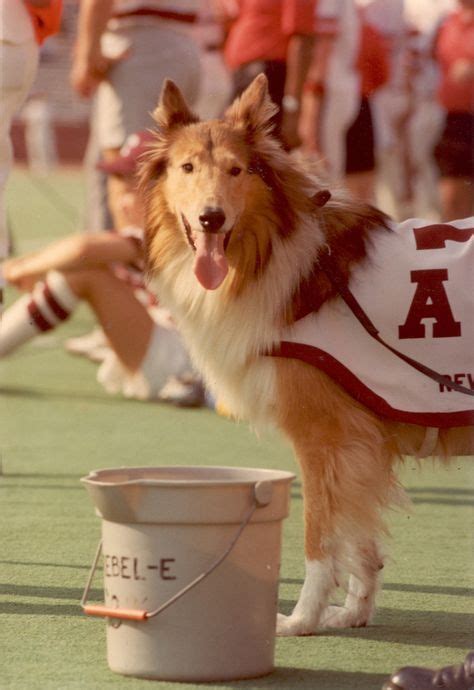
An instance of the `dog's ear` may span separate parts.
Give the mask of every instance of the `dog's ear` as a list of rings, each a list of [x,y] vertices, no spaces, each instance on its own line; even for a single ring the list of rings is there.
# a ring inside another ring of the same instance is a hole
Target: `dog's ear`
[[[153,114],[155,120],[161,130],[165,131],[177,126],[181,126],[198,122],[199,118],[190,110],[180,90],[173,81],[166,79],[163,86],[158,105]]]
[[[261,72],[253,81],[242,94],[240,97],[235,100],[225,113],[225,119],[235,127],[242,128],[250,135],[261,133],[266,134],[270,131],[272,126],[270,121],[279,109],[272,101],[268,92],[268,83],[265,75]]]

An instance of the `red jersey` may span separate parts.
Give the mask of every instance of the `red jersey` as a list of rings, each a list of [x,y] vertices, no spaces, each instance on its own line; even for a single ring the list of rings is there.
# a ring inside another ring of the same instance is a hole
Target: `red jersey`
[[[227,64],[232,70],[255,60],[273,60],[286,61],[288,42],[290,37],[295,34],[311,34],[314,26],[314,12],[315,0],[239,0],[239,15],[232,25],[225,46],[224,55]]]
[[[368,97],[387,82],[390,76],[389,55],[389,43],[382,35],[375,26],[369,23],[362,17],[358,60],[356,66],[361,75],[361,92],[363,97]]]
[[[44,7],[35,6],[27,2],[25,3],[32,20],[36,39],[39,44],[42,44],[46,38],[58,32],[60,28],[63,0],[51,0],[50,4]]]
[[[474,20],[471,13],[460,10],[446,19],[439,30],[436,43],[436,54],[441,70],[441,80],[438,92],[439,101],[449,112],[465,112],[474,113],[474,76],[472,72],[474,63]],[[464,63],[470,65],[471,73],[470,77],[461,78],[460,74]]]

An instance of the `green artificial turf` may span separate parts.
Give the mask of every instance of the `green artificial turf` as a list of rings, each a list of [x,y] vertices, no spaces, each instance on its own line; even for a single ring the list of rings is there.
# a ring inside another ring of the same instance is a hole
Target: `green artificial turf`
[[[96,365],[65,354],[60,341],[70,334],[86,332],[93,321],[84,307],[65,328],[30,344],[0,364],[0,444],[3,473],[0,479],[0,516],[2,528],[0,559],[0,688],[24,689],[121,688],[151,688],[150,682],[116,675],[106,668],[105,621],[84,617],[78,605],[100,532],[100,522],[79,479],[93,469],[123,465],[209,464],[266,467],[296,470],[291,451],[275,434],[258,440],[245,426],[235,424],[207,410],[182,411],[164,405],[134,402],[108,396],[95,381]],[[379,690],[385,678],[402,664],[441,665],[459,662],[474,645],[472,590],[474,575],[473,540],[474,471],[471,459],[455,460],[447,470],[426,460],[420,468],[409,459],[400,475],[414,504],[412,512],[395,512],[389,517],[393,539],[389,544],[391,556],[385,570],[385,582],[374,624],[365,629],[330,631],[312,637],[278,639],[276,647],[276,671],[265,679],[220,684],[216,687],[334,690]],[[9,188],[10,212],[17,250],[24,251],[72,230],[82,202],[82,182],[78,173],[68,171],[48,178],[49,196],[23,172],[16,172]],[[290,612],[303,581],[301,488],[298,480],[292,489],[291,516],[285,521],[281,572],[280,611]],[[101,599],[100,575],[93,587],[93,598]],[[165,690],[174,684],[156,682],[156,687]]]

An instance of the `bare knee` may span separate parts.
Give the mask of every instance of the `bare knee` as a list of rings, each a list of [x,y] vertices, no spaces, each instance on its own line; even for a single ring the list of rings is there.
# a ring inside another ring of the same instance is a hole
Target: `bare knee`
[[[76,296],[82,299],[88,299],[95,290],[100,289],[103,282],[109,274],[108,269],[96,268],[87,268],[89,269],[71,271],[64,274],[69,286]]]

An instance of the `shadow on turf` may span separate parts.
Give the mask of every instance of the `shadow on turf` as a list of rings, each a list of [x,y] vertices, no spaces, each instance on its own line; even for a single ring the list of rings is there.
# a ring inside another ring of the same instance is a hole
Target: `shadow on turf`
[[[69,587],[42,586],[24,585],[17,585],[10,582],[5,584],[0,584],[0,595],[13,596],[38,597],[57,599],[80,600],[83,593],[83,588]],[[96,598],[98,601],[102,595],[102,590],[98,589],[91,589],[89,593],[89,598]]]
[[[435,594],[472,597],[474,594],[474,589],[466,587],[453,587],[447,586],[425,585],[390,583],[384,582],[382,589],[389,591],[396,591],[414,593],[431,594]],[[298,585],[303,586],[303,579],[293,578],[282,578],[279,582],[282,584]]]
[[[422,498],[413,497],[411,500],[413,504],[418,505],[424,504],[433,505],[441,505],[457,507],[463,507],[467,506],[470,507],[474,506],[474,499],[468,500],[464,499],[434,498]]]
[[[474,506],[474,491],[470,489],[448,488],[424,487],[412,487],[406,491],[414,505],[418,505],[422,504],[456,506]]]
[[[83,615],[79,603],[73,605],[69,604],[43,604],[27,603],[5,602],[0,602],[0,614],[20,615],[59,616],[76,616]]]
[[[79,480],[85,474],[71,473],[40,473],[42,472],[35,473],[16,473],[4,472],[2,476],[9,479],[11,478],[20,479],[70,479]]]
[[[28,398],[44,400],[49,400],[53,399],[58,400],[91,402],[108,405],[123,405],[124,399],[120,397],[116,397],[105,394],[104,395],[91,393],[86,394],[80,393],[75,393],[68,391],[60,391],[49,389],[44,389],[40,390],[24,387],[25,388],[0,387],[0,396],[15,398]],[[135,399],[127,399],[126,402],[138,403],[143,404],[143,402]]]
[[[9,596],[35,597],[40,598],[74,600],[74,604],[31,602],[23,602],[11,601],[0,602],[0,613],[13,615],[66,616],[78,616],[83,615],[79,602],[83,594],[83,588],[27,585],[16,585],[12,583],[0,584],[0,595]],[[103,594],[101,589],[90,589],[90,599],[100,601]]]
[[[463,495],[474,496],[474,490],[470,489],[454,488],[455,487],[450,488],[448,487],[444,488],[434,487],[412,487],[406,491],[409,495],[416,494],[426,494],[459,495]]]
[[[438,586],[434,585],[417,585],[393,583],[383,583],[383,590],[404,592],[447,595],[472,597],[474,594],[474,588],[462,587]]]
[[[386,643],[414,645],[456,648],[470,647],[472,643],[472,624],[473,616],[469,613],[459,613],[439,611],[404,609],[396,609],[381,607],[377,612],[375,622],[367,627],[354,629],[349,628],[328,630],[322,630],[319,635],[323,637],[336,637],[372,640]],[[296,602],[288,600],[280,600],[280,609],[282,613],[289,614],[293,609]]]
[[[27,596],[41,596],[53,598],[63,598],[72,599],[82,595],[82,591],[76,588],[64,588],[49,586],[16,585],[12,583],[0,584],[0,594]],[[473,588],[424,585],[418,585],[391,583],[384,583],[383,589],[389,591],[396,591],[414,593],[447,595],[472,597],[474,593]],[[90,565],[52,563],[13,561],[0,560],[0,564],[66,568],[89,570]],[[304,580],[289,578],[282,578],[279,584],[291,584],[302,585]],[[100,590],[95,590],[98,596],[100,596]],[[91,590],[91,596],[95,592]]]
[[[317,637],[337,637],[376,641],[387,643],[417,645],[425,646],[428,642],[432,646],[456,648],[469,646],[472,629],[472,616],[467,613],[460,613],[436,611],[404,610],[380,607],[374,624],[366,628],[328,630],[322,631]],[[74,600],[75,604],[6,601],[0,603],[0,613],[13,615],[78,616],[82,614],[78,603],[82,595],[82,588],[70,587],[68,588],[49,586],[18,585],[7,583],[0,585],[0,595]],[[280,600],[280,610],[288,614],[294,606],[294,601]],[[100,600],[102,593],[100,589],[93,589],[91,593],[95,600]]]
[[[235,683],[226,682],[224,686],[238,689],[247,687],[256,690],[267,688],[274,690],[287,690],[291,688],[318,690],[380,690],[388,675],[373,674],[369,673],[325,670],[302,669],[287,667],[277,667],[274,672],[265,678],[248,681],[239,681]]]
[[[24,561],[4,560],[0,560],[0,564],[28,566],[49,567],[75,569],[90,570],[90,565],[70,564],[59,563],[41,562]],[[100,566],[96,569],[100,571]]]

